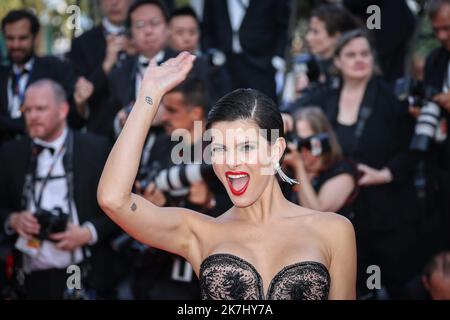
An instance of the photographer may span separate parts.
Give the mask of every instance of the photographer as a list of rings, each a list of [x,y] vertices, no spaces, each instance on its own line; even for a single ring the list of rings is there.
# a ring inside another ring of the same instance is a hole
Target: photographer
[[[300,183],[297,193],[299,202],[302,206],[315,210],[329,212],[337,212],[352,220],[353,216],[352,203],[357,194],[357,171],[355,165],[348,160],[344,160],[340,146],[330,124],[321,109],[313,107],[303,109],[296,114],[296,134],[298,138],[289,144],[289,152],[285,155],[283,163],[294,169],[296,178]]]
[[[165,95],[162,101],[163,112],[161,116],[166,133],[157,138],[150,152],[144,151],[142,159],[149,157],[145,163],[141,162],[135,187],[137,192],[143,195],[146,199],[159,206],[174,206],[187,208],[198,211],[211,216],[216,216],[230,207],[231,203],[222,185],[212,171],[212,167],[202,164],[204,145],[203,141],[204,119],[207,110],[208,102],[204,84],[198,78],[188,77],[185,81]],[[190,265],[182,258],[168,253],[164,251],[151,248],[146,254],[143,263],[141,258],[136,259],[136,267],[132,281],[132,287],[136,299],[200,299],[199,283]],[[182,138],[174,141],[170,137]],[[177,163],[181,158],[182,164]]]
[[[435,250],[450,249],[450,239],[448,231],[450,227],[450,206],[447,197],[450,192],[450,140],[448,137],[448,125],[450,121],[449,61],[450,55],[450,1],[446,0],[430,0],[427,4],[428,13],[435,36],[442,45],[430,53],[427,58],[424,73],[424,82],[425,86],[430,87],[439,93],[432,98],[439,106],[441,110],[437,110],[440,114],[440,128],[442,132],[442,143],[434,143],[430,146],[430,150],[423,155],[425,162],[425,169],[428,189],[427,194],[428,199],[426,207],[428,212],[435,212],[439,215],[438,220],[434,222],[435,226],[430,226],[430,234],[432,229],[439,228],[446,238],[443,249],[442,244]]]
[[[94,90],[87,91],[81,89],[80,92],[86,102],[78,111],[82,119],[83,124],[89,132],[106,135],[108,134],[105,113],[107,113],[106,106],[106,99],[109,94],[108,85],[108,76],[113,69],[119,66],[132,54],[134,50],[127,36],[127,31],[124,25],[128,8],[132,1],[130,0],[100,0],[101,9],[104,16],[101,23],[73,40],[71,46],[71,50],[67,55],[74,66],[76,74],[83,79],[78,82],[87,82],[93,85]]]
[[[109,82],[111,95],[108,104],[108,114],[107,116],[112,135],[117,138],[124,124],[134,102],[138,94],[143,75],[148,67],[149,62],[152,58],[156,58],[158,64],[164,63],[168,59],[176,56],[177,52],[168,46],[170,32],[169,27],[169,13],[161,0],[137,0],[130,6],[127,16],[126,25],[129,30],[132,40],[136,48],[137,55],[125,61],[120,67],[113,70],[109,77]],[[207,69],[200,59],[195,64],[191,73],[200,78],[209,86],[208,73]],[[160,113],[158,113],[149,136],[160,134],[159,125],[161,124]],[[213,92],[208,92],[211,97]]]
[[[308,62],[310,67],[308,71],[311,71],[306,75],[306,79],[302,79],[301,74],[297,82],[297,91],[301,93],[306,88],[315,84],[321,84],[327,87],[337,86],[339,83],[339,76],[331,74],[331,68],[333,64],[333,53],[338,39],[344,32],[358,28],[361,24],[354,16],[343,7],[333,4],[328,4],[320,6],[313,10],[309,22],[309,27],[306,36],[306,40],[310,55]]]
[[[214,102],[231,90],[231,79],[229,74],[225,67],[226,61],[226,57],[224,53],[216,49],[201,50],[199,41],[200,39],[200,23],[194,10],[188,6],[178,8],[173,11],[169,21],[169,29],[170,33],[169,40],[169,46],[174,50],[178,52],[187,51],[198,56],[195,63],[199,73],[204,73],[201,78],[207,79],[206,83],[211,102]]]
[[[74,132],[67,127],[66,122],[69,108],[64,91],[60,85],[51,80],[44,79],[31,84],[26,91],[22,110],[31,139],[25,138],[5,144],[0,152],[0,216],[1,232],[6,234],[14,247],[14,259],[15,274],[8,292],[3,293],[8,298],[45,299],[56,299],[93,298],[97,296],[110,297],[114,275],[112,250],[108,250],[108,241],[105,241],[116,228],[109,219],[105,217],[98,206],[96,199],[96,190],[102,167],[110,148],[108,142],[94,136]],[[78,265],[81,269],[81,290],[67,291],[67,276],[66,268],[71,265]]]

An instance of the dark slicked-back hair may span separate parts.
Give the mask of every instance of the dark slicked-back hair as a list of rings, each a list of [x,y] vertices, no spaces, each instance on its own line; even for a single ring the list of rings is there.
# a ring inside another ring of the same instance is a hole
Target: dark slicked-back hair
[[[14,23],[20,20],[25,19],[29,20],[30,24],[30,30],[34,37],[39,32],[40,26],[39,21],[37,18],[30,10],[26,9],[21,9],[17,10],[13,10],[9,12],[8,13],[2,20],[2,21],[1,25],[3,34],[5,30],[5,26],[8,24]]]
[[[274,143],[278,137],[283,137],[284,130],[282,118],[277,106],[274,101],[264,94],[254,89],[238,89],[221,98],[212,108],[209,113],[207,119],[206,129],[210,129],[214,123],[224,121],[249,120],[255,122],[259,127],[267,132],[267,139],[270,143]],[[272,136],[272,130],[278,133],[276,136]]]

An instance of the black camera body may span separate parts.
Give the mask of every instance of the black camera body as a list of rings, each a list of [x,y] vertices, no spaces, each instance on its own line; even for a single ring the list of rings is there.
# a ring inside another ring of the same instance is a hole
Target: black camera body
[[[435,88],[431,86],[425,85],[424,82],[407,76],[396,80],[394,91],[399,100],[403,101],[408,100],[410,105],[416,106],[421,108],[423,106],[429,101],[431,101],[434,96],[441,92]]]
[[[210,48],[203,53],[203,57],[208,63],[211,67],[217,68],[221,67],[226,64],[227,59],[225,53],[215,48]]]
[[[425,85],[422,81],[416,80],[410,77],[405,77],[397,80],[395,86],[395,93],[398,98],[403,101],[408,100],[409,105],[418,107],[421,109],[417,121],[414,134],[410,144],[410,150],[422,152],[427,152],[435,139],[439,126],[442,114],[441,109],[432,99],[436,95],[441,92],[434,87]]]
[[[320,68],[317,59],[312,55],[307,53],[303,53],[294,58],[294,72],[297,74],[306,74],[310,83],[311,84],[318,83],[320,76]]]
[[[298,137],[295,133],[292,132],[288,134],[287,133],[286,138],[288,142],[293,143],[298,151],[301,151],[301,149],[305,148],[311,151],[312,155],[317,156],[322,155],[331,151],[330,139],[329,134],[324,132],[313,135],[306,138],[302,138]]]
[[[49,235],[56,233],[65,231],[67,226],[69,215],[63,212],[59,206],[49,211],[41,208],[38,208],[34,214],[40,225],[40,231],[37,237],[42,240],[47,240],[54,241],[49,239]]]

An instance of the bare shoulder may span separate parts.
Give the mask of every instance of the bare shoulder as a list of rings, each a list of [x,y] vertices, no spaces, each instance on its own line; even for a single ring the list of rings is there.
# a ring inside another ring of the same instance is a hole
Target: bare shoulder
[[[297,206],[299,215],[299,218],[303,216],[309,228],[325,240],[331,245],[344,241],[353,241],[354,237],[354,230],[353,225],[349,219],[339,214],[331,212],[322,212]]]
[[[349,219],[339,214],[331,212],[316,212],[318,213],[314,216],[317,222],[313,225],[318,228],[322,234],[328,238],[332,241],[334,241],[338,238],[345,238],[354,236],[354,230],[353,225]]]
[[[353,228],[353,226],[349,219],[339,214],[331,212],[323,212],[310,209],[294,204],[292,204],[296,217],[300,217],[307,218],[308,222],[312,224],[312,227],[325,228],[331,230],[328,228],[337,229]]]

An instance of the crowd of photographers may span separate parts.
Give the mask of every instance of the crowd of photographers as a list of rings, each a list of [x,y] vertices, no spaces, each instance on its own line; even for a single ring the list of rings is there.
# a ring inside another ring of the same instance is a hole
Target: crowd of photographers
[[[199,283],[191,266],[182,258],[139,243],[118,228],[101,212],[96,200],[96,187],[109,150],[123,127],[137,95],[144,72],[153,57],[159,64],[185,50],[197,55],[193,70],[184,82],[166,94],[145,143],[134,191],[158,206],[177,206],[189,208],[216,217],[232,206],[224,188],[203,156],[207,145],[203,138],[205,117],[214,101],[235,88],[250,87],[260,90],[278,102],[282,113],[288,148],[282,164],[301,184],[293,187],[283,184],[283,192],[291,201],[315,210],[337,212],[351,220],[356,230],[358,254],[358,299],[450,299],[450,203],[446,197],[450,192],[450,141],[447,130],[450,119],[450,0],[428,0],[426,11],[440,46],[429,53],[419,79],[409,76],[408,57],[414,49],[414,33],[418,18],[405,1],[319,1],[310,15],[302,54],[289,54],[290,26],[296,19],[294,2],[289,0],[222,0],[192,1],[193,7],[176,7],[173,1],[145,0],[100,0],[103,16],[101,23],[73,40],[70,51],[63,58],[41,57],[35,53],[35,41],[40,28],[38,18],[26,9],[13,10],[1,19],[9,64],[0,67],[0,290],[2,299],[200,299]],[[375,3],[381,10],[381,29],[366,30],[366,7]],[[77,266],[80,271],[81,288],[69,284],[68,266]],[[375,288],[369,285],[370,266],[377,266],[381,272]]]

